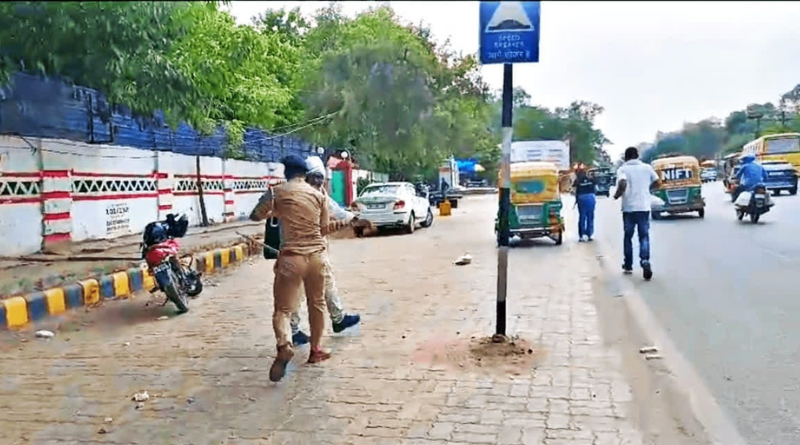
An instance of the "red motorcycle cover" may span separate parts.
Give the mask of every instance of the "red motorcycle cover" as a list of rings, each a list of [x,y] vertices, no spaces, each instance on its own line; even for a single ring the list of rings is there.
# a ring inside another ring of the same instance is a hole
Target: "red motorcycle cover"
[[[151,269],[160,264],[169,257],[178,255],[179,245],[176,239],[169,239],[151,247],[150,247],[145,256],[145,259],[150,269]]]

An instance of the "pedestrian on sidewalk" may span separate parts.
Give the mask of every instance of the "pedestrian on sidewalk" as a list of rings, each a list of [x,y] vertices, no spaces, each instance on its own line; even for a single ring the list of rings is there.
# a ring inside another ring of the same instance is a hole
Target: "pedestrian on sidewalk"
[[[327,248],[323,255],[325,282],[324,297],[332,323],[333,332],[338,333],[358,324],[360,320],[360,314],[346,314],[337,287]],[[325,191],[324,184],[326,177],[325,167],[321,159],[316,156],[311,156],[306,159],[307,174],[305,179],[309,184],[324,195],[328,206],[330,216],[333,220],[349,222],[355,218],[354,214],[342,208]],[[300,330],[300,316],[296,311],[291,318],[292,339],[295,346],[303,345],[309,342],[309,336]],[[327,238],[325,240],[327,246]]]
[[[596,185],[594,179],[589,176],[584,168],[581,164],[576,171],[576,178],[573,184],[573,189],[575,193],[579,216],[578,224],[579,242],[592,241],[594,229],[594,215],[596,203],[595,192],[596,194]]]
[[[622,212],[623,218],[624,240],[623,248],[624,258],[622,267],[625,274],[632,274],[633,254],[632,239],[634,231],[638,232],[640,264],[643,270],[643,279],[650,280],[653,274],[650,258],[650,240],[649,236],[651,205],[651,188],[658,185],[660,181],[652,166],[640,161],[638,150],[634,147],[630,147],[625,150],[624,156],[625,162],[617,171],[618,184],[614,196],[615,200],[622,197]]]
[[[272,318],[277,346],[276,358],[270,369],[269,377],[272,382],[280,381],[285,375],[287,365],[294,355],[290,323],[291,315],[298,309],[300,286],[304,286],[308,306],[311,350],[308,361],[314,363],[329,359],[330,353],[322,349],[321,344],[325,322],[325,310],[324,289],[325,285],[324,256],[326,248],[324,235],[352,225],[359,220],[355,217],[351,223],[329,221],[329,212],[324,196],[305,181],[307,170],[305,160],[297,155],[289,155],[282,160],[286,182],[271,188],[260,198],[250,215],[252,221],[262,221],[273,215],[280,220],[283,237],[283,243],[274,267],[275,276],[273,286],[274,309]]]

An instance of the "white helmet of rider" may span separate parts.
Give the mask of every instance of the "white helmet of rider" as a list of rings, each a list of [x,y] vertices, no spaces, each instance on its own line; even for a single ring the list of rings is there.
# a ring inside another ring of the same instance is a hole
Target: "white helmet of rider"
[[[307,175],[314,174],[322,175],[323,179],[326,175],[325,167],[321,158],[317,156],[310,156],[306,159]]]

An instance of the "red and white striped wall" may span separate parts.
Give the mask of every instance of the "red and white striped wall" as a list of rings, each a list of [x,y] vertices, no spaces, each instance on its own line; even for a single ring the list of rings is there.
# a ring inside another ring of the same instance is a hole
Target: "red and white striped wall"
[[[71,211],[72,207],[72,182],[70,170],[43,170],[41,176],[42,222],[43,226],[42,237],[42,247],[46,249],[55,245],[71,241],[72,225]]]
[[[172,173],[158,172],[153,172],[156,178],[156,182],[158,197],[157,203],[158,207],[158,216],[159,220],[165,219],[167,214],[171,213],[173,210],[173,191],[174,177]]]
[[[236,220],[235,205],[235,201],[236,199],[234,187],[235,181],[234,177],[229,175],[223,175],[224,212],[224,221],[228,222]]]

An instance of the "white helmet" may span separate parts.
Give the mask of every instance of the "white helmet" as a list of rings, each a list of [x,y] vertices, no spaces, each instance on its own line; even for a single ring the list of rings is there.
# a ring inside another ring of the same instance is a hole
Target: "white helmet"
[[[306,160],[307,175],[314,174],[318,174],[324,177],[326,176],[326,172],[325,167],[321,158],[317,156],[309,156]]]

